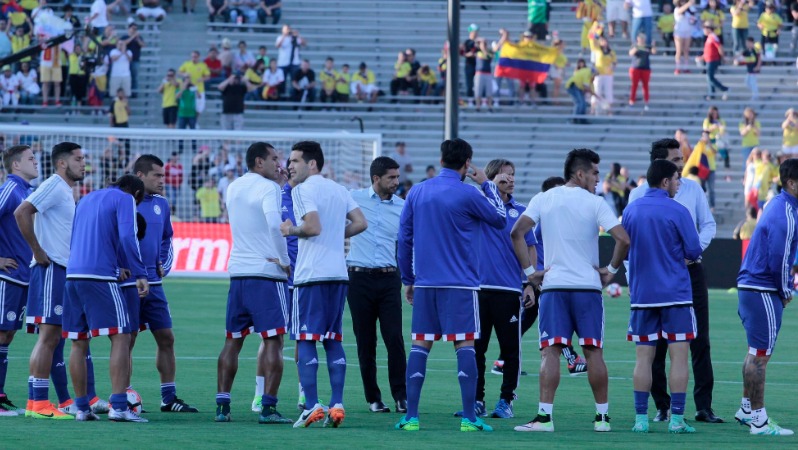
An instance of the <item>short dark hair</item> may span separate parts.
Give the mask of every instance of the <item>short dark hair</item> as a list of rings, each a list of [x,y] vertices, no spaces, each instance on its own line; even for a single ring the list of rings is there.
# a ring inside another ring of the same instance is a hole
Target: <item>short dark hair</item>
[[[510,160],[500,158],[492,160],[486,165],[485,170],[486,175],[489,180],[492,180],[501,170],[505,166],[511,166],[515,170],[514,164]]]
[[[268,48],[264,45],[260,45],[262,46],[259,46],[259,50],[261,50],[261,49],[265,50]]]
[[[600,164],[600,156],[593,150],[585,148],[571,150],[567,155],[564,166],[564,179],[569,180],[578,170],[588,170],[592,168],[592,164]]]
[[[146,175],[153,170],[153,166],[158,166],[162,167],[165,165],[163,161],[155,155],[150,154],[146,154],[141,156],[135,161],[133,169],[134,174],[141,172]]]
[[[441,145],[441,153],[442,167],[453,170],[458,170],[465,166],[466,162],[472,158],[473,152],[471,145],[466,141],[456,137],[455,139],[443,141]]]
[[[554,176],[556,177],[550,177],[545,180],[542,184],[541,189],[542,192],[545,192],[555,187],[561,186],[566,184],[566,180],[561,177]]]
[[[660,187],[663,181],[670,178],[679,171],[676,165],[670,161],[658,159],[659,160],[652,161],[650,167],[648,168],[646,176],[649,186],[653,188]]]
[[[691,166],[688,171],[689,174],[694,175],[698,175],[700,171],[698,167],[696,166]]]
[[[334,59],[332,57],[328,56],[325,60],[326,61],[334,62]]]
[[[51,159],[54,164],[59,160],[68,158],[74,150],[83,148],[78,144],[71,142],[61,142],[61,143],[54,145],[52,151],[51,155]]]
[[[250,170],[254,169],[256,164],[256,158],[267,159],[270,150],[274,150],[274,147],[270,143],[260,142],[255,142],[249,146],[246,152],[245,160],[248,168]]]
[[[138,204],[143,199],[145,188],[143,181],[136,176],[131,174],[127,174],[118,178],[115,182],[111,183],[111,186],[115,187],[133,196]]]
[[[2,159],[3,165],[7,173],[11,174],[12,170],[12,166],[14,162],[19,162],[22,158],[22,154],[31,147],[27,145],[17,145],[11,147],[4,150],[2,154]]]
[[[660,160],[664,160],[668,158],[668,154],[671,149],[677,149],[681,148],[680,143],[676,140],[672,138],[664,138],[653,142],[651,146],[650,155],[650,161]]]
[[[314,141],[302,141],[293,145],[291,150],[302,152],[302,158],[305,163],[308,163],[312,160],[316,160],[317,168],[320,172],[324,165],[324,155],[321,147],[319,143]]]
[[[792,180],[798,182],[798,159],[787,159],[780,165],[779,170],[780,180],[783,187],[787,187],[787,181]]]
[[[399,169],[400,167],[398,163],[393,159],[389,157],[384,156],[380,156],[373,160],[370,166],[370,177],[373,181],[373,176],[381,177],[387,174],[388,171],[394,169]]]

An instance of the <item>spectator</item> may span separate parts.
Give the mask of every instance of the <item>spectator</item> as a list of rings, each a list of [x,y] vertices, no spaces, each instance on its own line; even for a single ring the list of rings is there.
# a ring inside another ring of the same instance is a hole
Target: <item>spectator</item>
[[[791,42],[790,46],[793,57],[798,51],[798,2],[793,2],[790,8],[790,14],[789,18],[792,22],[791,37]]]
[[[739,130],[742,140],[741,145],[742,147],[743,161],[747,161],[752,150],[760,144],[761,125],[759,120],[757,120],[757,115],[751,107],[746,107],[743,113],[743,119],[739,124]]]
[[[268,55],[267,54],[267,48],[265,45],[261,45],[258,49],[258,53],[255,57],[256,61],[263,61],[265,68],[269,66],[270,59]]]
[[[315,89],[316,85],[315,78],[315,73],[310,67],[310,62],[306,59],[302,61],[300,69],[295,72],[292,77],[292,102],[311,103],[315,101]]]
[[[202,187],[205,179],[208,178],[209,171],[211,167],[211,151],[209,146],[204,145],[199,147],[199,152],[194,157],[193,156],[189,181],[190,187],[195,192]]]
[[[720,8],[717,0],[709,0],[705,9],[701,13],[699,17],[702,22],[711,22],[716,33],[721,43],[724,43],[723,36],[723,23],[725,19],[725,16],[723,12]]]
[[[276,59],[272,59],[269,65],[269,69],[263,74],[263,82],[264,86],[261,95],[264,100],[279,100],[280,93],[285,80],[283,70],[278,67]]]
[[[744,51],[748,34],[748,30],[750,26],[749,21],[749,12],[752,6],[756,5],[756,0],[736,0],[733,6],[731,7],[732,23],[733,50],[735,54],[740,54]]]
[[[739,223],[735,228],[733,232],[733,239],[742,241],[743,258],[747,250],[750,240],[752,237],[757,224],[757,207],[746,208],[746,218]]]
[[[781,18],[776,11],[776,7],[774,3],[768,2],[766,5],[765,12],[761,14],[757,22],[757,26],[761,31],[761,44],[766,59],[771,59],[775,57],[781,27],[783,23]]]
[[[9,33],[9,24],[5,19],[0,16],[0,58],[4,58],[8,56],[12,53],[12,48],[11,37]]]
[[[761,151],[755,147],[749,154],[744,163],[744,203],[745,207],[752,207],[757,208],[758,198],[758,192],[754,189],[755,173],[757,164],[761,158]]]
[[[232,69],[233,67],[233,72],[238,71],[243,72],[249,67],[253,67],[255,64],[255,58],[251,52],[247,48],[247,44],[244,40],[238,42],[238,51],[234,55]]]
[[[699,142],[694,146],[693,151],[690,157],[687,161],[683,170],[682,176],[687,176],[690,172],[690,167],[698,167],[703,157],[705,157],[707,161],[709,171],[702,174],[699,166],[699,176],[702,180],[702,187],[708,194],[709,204],[710,208],[714,210],[715,204],[715,183],[716,161],[716,150],[710,139],[710,130],[703,130]]]
[[[418,77],[418,71],[420,70],[421,64],[417,61],[416,56],[416,52],[413,48],[409,48],[405,50],[407,61],[410,65],[411,69],[408,77],[408,81],[411,89],[413,93],[413,95],[418,96],[420,93]]]
[[[783,131],[783,140],[782,151],[787,155],[794,157],[798,154],[798,113],[795,109],[791,108],[785,112],[785,119],[782,124],[781,127]]]
[[[42,107],[47,107],[48,105],[50,87],[52,87],[56,106],[61,106],[60,96],[61,92],[61,84],[63,80],[62,75],[60,59],[61,52],[58,47],[51,47],[43,50],[40,54],[40,60],[39,67],[41,72],[40,79],[42,86]]]
[[[204,223],[218,223],[221,213],[220,196],[219,192],[215,187],[215,180],[212,178],[207,178],[202,185],[196,192],[195,197],[200,205],[200,221]]]
[[[745,42],[745,48],[740,57],[736,62],[746,65],[746,73],[745,84],[751,91],[751,101],[757,101],[759,92],[758,87],[758,75],[761,71],[762,61],[761,55],[756,47],[753,37],[748,37]]]
[[[217,85],[226,79],[223,69],[222,62],[218,57],[218,51],[214,45],[209,50],[208,55],[203,61],[208,68],[210,75],[209,84],[213,85]]]
[[[576,19],[583,23],[580,42],[582,52],[586,51],[590,46],[589,36],[591,29],[596,22],[600,22],[602,13],[602,7],[598,0],[583,0],[578,3],[576,11]]]
[[[703,122],[702,127],[704,130],[709,131],[709,138],[711,143],[725,161],[725,167],[728,168],[728,155],[726,139],[726,122],[720,116],[719,109],[715,106],[711,106],[708,111],[707,115]]]
[[[682,155],[684,161],[687,161],[692,153],[692,146],[690,145],[687,133],[684,129],[679,128],[675,131],[674,138],[676,140],[680,143],[680,148]]]
[[[703,183],[699,176],[699,168],[695,166],[691,166],[688,174],[685,178],[693,181],[699,184]]]
[[[577,62],[576,69],[573,74],[566,82],[565,86],[567,91],[574,101],[573,116],[573,124],[583,124],[587,122],[581,116],[586,115],[586,109],[587,105],[585,99],[585,93],[596,95],[592,88],[595,74],[594,70],[586,66],[585,60],[580,58]]]
[[[409,178],[409,174],[413,172],[412,160],[410,156],[406,151],[406,145],[404,141],[400,141],[395,144],[395,151],[390,157],[399,164],[399,182],[401,183]]]
[[[226,202],[226,195],[227,189],[232,181],[234,181],[236,177],[236,167],[232,164],[227,164],[224,168],[224,176],[219,180],[217,189],[218,189],[220,196],[221,203],[223,210]]]
[[[87,103],[91,106],[102,106],[104,96],[107,89],[107,76],[110,65],[110,59],[107,54],[101,54],[98,57],[98,61],[94,68],[91,75],[91,79],[94,83],[94,89],[90,88],[87,94]]]
[[[10,65],[5,65],[2,69],[2,75],[0,75],[0,92],[2,92],[2,107],[11,106],[16,106],[19,102],[19,98],[20,82],[18,77],[14,74]]]
[[[174,69],[169,69],[166,76],[162,81],[157,91],[162,95],[162,110],[163,124],[167,126],[167,128],[175,128],[177,121],[178,106],[176,94],[180,86],[180,84],[176,77]]]
[[[474,84],[474,88],[476,111],[479,111],[482,103],[484,97],[488,108],[492,112],[493,98],[493,81],[491,65],[494,56],[493,52],[489,49],[487,44],[484,38],[480,38],[477,43],[478,47],[477,58],[477,64]]]
[[[434,178],[437,174],[437,173],[436,169],[434,165],[428,165],[426,168],[425,173],[426,177],[424,181]]]
[[[438,83],[435,74],[428,65],[423,65],[419,71],[420,93],[421,96],[435,96],[439,95],[438,88]]]
[[[713,22],[708,21],[704,23],[703,27],[704,33],[707,38],[704,45],[703,59],[706,64],[707,85],[708,84],[706,100],[709,101],[714,99],[716,88],[723,92],[722,99],[726,100],[728,96],[727,92],[729,88],[722,84],[716,77],[717,70],[721,63],[723,58],[723,47],[718,37],[715,33]]]
[[[555,39],[553,42],[553,46],[559,50],[559,54],[550,68],[549,75],[552,79],[553,85],[553,94],[552,98],[556,100],[560,96],[562,84],[565,73],[565,69],[568,64],[568,59],[564,52],[565,52],[565,42],[559,39]]]
[[[11,43],[12,53],[16,53],[21,51],[29,47],[31,43],[31,39],[30,34],[26,33],[25,28],[18,26],[14,31],[14,35],[10,34],[11,27],[8,27],[8,31],[6,33]],[[27,56],[20,59],[20,63],[23,62],[29,62],[33,59],[29,56]]]
[[[275,25],[279,23],[281,16],[281,12],[282,2],[279,0],[261,0],[257,12],[258,19],[261,24],[266,24],[267,18],[271,18],[271,24]]]
[[[82,29],[82,25],[80,19],[74,15],[74,10],[71,4],[67,3],[63,9],[64,14],[62,18],[67,21],[71,24],[73,29],[76,30]]]
[[[616,23],[621,22],[622,35],[624,39],[629,39],[628,30],[629,15],[625,7],[625,0],[607,0],[607,11],[606,15],[608,27],[609,38],[614,38],[616,34]],[[537,39],[541,40],[543,39],[539,38]]]
[[[209,12],[208,21],[212,23],[219,19],[226,23],[229,21],[229,4],[228,0],[206,0],[207,7]]]
[[[498,107],[500,103],[499,100],[502,95],[502,86],[506,84],[511,105],[516,94],[515,80],[510,78],[502,77],[497,77],[494,73],[494,77],[496,84],[496,98],[494,106]],[[499,31],[499,40],[492,43],[491,46],[494,54],[499,55],[504,44],[510,40],[509,33],[506,29],[502,28]],[[444,54],[440,60],[439,58],[439,71],[441,75],[441,89],[443,89],[445,85],[445,64],[448,57],[446,54],[446,48],[444,48]],[[532,31],[527,30],[528,33],[532,34]]]
[[[352,77],[351,90],[355,95],[358,101],[362,102],[367,100],[371,103],[376,103],[379,92],[379,90],[376,85],[376,78],[372,70],[368,69],[365,62],[360,62],[359,69]]]
[[[320,99],[322,103],[333,103],[337,102],[337,97],[335,88],[338,77],[338,72],[334,68],[334,61],[332,57],[327,57],[325,61],[323,70],[319,74],[319,79],[321,83]]]
[[[760,160],[755,165],[755,172],[753,188],[757,194],[757,207],[760,211],[764,206],[768,199],[768,195],[774,182],[778,182],[779,176],[779,167],[772,162],[770,152],[766,150],[762,150],[760,154]]]
[[[185,62],[179,67],[178,72],[189,76],[191,82],[192,88],[195,88],[195,104],[196,110],[195,121],[199,114],[203,112],[205,108],[205,81],[210,80],[210,72],[206,64],[200,60],[200,51],[194,50],[191,55],[191,59]]]
[[[156,22],[161,22],[166,16],[166,11],[160,6],[160,0],[141,0],[141,5],[136,10],[136,17],[143,22],[150,18],[155,19]]]
[[[20,92],[20,102],[25,105],[33,104],[34,98],[41,93],[41,89],[37,81],[37,74],[35,70],[30,67],[30,62],[22,62],[20,65],[20,71],[18,71],[16,75],[19,80],[21,85]]]
[[[654,47],[650,51],[645,45],[645,38],[642,34],[637,36],[637,45],[630,50],[629,54],[632,58],[632,65],[629,70],[631,82],[631,89],[629,103],[630,106],[634,106],[636,99],[637,85],[642,83],[643,96],[644,100],[644,111],[648,111],[650,98],[649,87],[649,83],[651,74],[650,55],[655,52]]]
[[[109,8],[113,9],[121,4],[121,0],[116,0],[109,4],[106,4],[105,0],[94,0],[90,8],[90,14],[87,23],[101,35],[104,33],[105,28],[109,26]]]
[[[178,152],[172,152],[169,160],[164,167],[164,184],[166,196],[171,206],[172,213],[177,214],[177,206],[183,181],[184,175],[183,165],[180,162]]]
[[[132,57],[130,61],[130,67],[132,98],[136,98],[138,89],[138,76],[142,50],[146,45],[139,32],[136,24],[131,22],[128,26],[128,34],[121,37],[120,40],[125,43],[128,50],[132,53]],[[139,8],[136,13],[139,14],[142,8]]]
[[[466,98],[467,96],[470,100],[470,106],[474,106],[473,100],[474,92],[474,77],[476,73],[476,57],[478,50],[476,40],[478,38],[479,28],[477,24],[472,23],[468,28],[469,35],[468,39],[461,44],[460,49],[460,54],[464,57],[465,67]]]
[[[448,61],[449,41],[445,41],[444,45],[441,51],[441,56],[438,61],[438,73],[443,85],[445,86],[447,77],[446,73],[447,69]],[[495,49],[495,53],[499,51],[498,49]]]
[[[393,97],[399,95],[404,96],[408,95],[409,84],[409,75],[411,70],[411,66],[407,61],[407,55],[403,52],[398,52],[397,60],[394,65],[394,74],[390,86],[390,92]],[[395,98],[392,102],[396,102]]]
[[[275,46],[278,50],[278,65],[287,77],[293,75],[299,67],[301,60],[300,49],[307,45],[304,38],[300,36],[299,31],[291,28],[288,24],[283,25],[281,35],[276,38]]]
[[[602,111],[611,115],[611,110],[614,99],[613,92],[614,71],[617,61],[617,57],[615,51],[610,48],[609,43],[606,37],[600,36],[598,40],[599,46],[599,51],[596,59],[595,66],[597,73],[594,82],[594,91],[599,95],[594,95],[591,103],[594,114],[598,114]]]
[[[652,43],[653,22],[652,18],[653,14],[650,0],[625,0],[626,9],[632,9],[632,33],[633,45],[636,41],[636,36],[642,32],[645,34],[646,38],[645,42],[647,47],[651,47]]]
[[[674,74],[689,73],[690,62],[689,53],[694,25],[697,19],[692,9],[695,4],[695,0],[675,0],[674,4],[676,7],[674,14],[675,25],[674,30],[675,56],[675,67]]]
[[[528,30],[534,34],[539,41],[544,41],[548,33],[547,27],[548,17],[548,4],[547,0],[528,0]]]
[[[115,48],[119,40],[115,29],[112,25],[108,25],[110,26],[105,27],[102,38],[100,42],[101,50],[103,54],[108,54]],[[94,45],[93,40],[90,45]]]
[[[222,130],[243,130],[244,126],[244,121],[245,97],[248,91],[248,83],[242,80],[241,76],[234,74],[224,81],[218,87],[222,94],[222,105],[221,126]]]
[[[260,2],[259,0],[243,0],[239,7],[239,9],[245,18],[244,22],[250,24],[257,23],[258,17],[258,13]],[[240,19],[233,18],[231,11],[231,20],[237,23],[241,23]]]
[[[120,88],[124,90],[126,98],[131,94],[131,72],[132,52],[127,49],[125,42],[120,40],[117,44],[116,49],[112,50],[109,55],[111,62],[111,67],[109,83],[109,92],[115,92]]]
[[[123,88],[118,88],[116,92],[116,96],[112,104],[109,112],[110,114],[111,127],[118,128],[129,128],[129,121],[130,109],[126,94]]]
[[[87,91],[88,79],[85,66],[82,60],[83,53],[82,48],[79,44],[75,44],[74,51],[69,56],[69,68],[68,75],[70,91],[76,105],[81,106],[86,96]]]
[[[177,124],[178,129],[195,129],[197,120],[196,100],[198,95],[198,91],[189,78],[185,78],[175,96],[178,101]]]
[[[626,190],[628,189],[627,178],[621,175],[621,165],[617,162],[612,164],[611,170],[605,177],[603,185],[603,190],[605,199],[617,217],[621,216],[625,207]]]
[[[196,0],[184,0],[182,1],[182,5],[183,13],[186,14],[193,14],[195,11],[196,4]]]
[[[221,50],[219,54],[219,59],[222,63],[223,75],[224,79],[232,73],[232,67],[234,56],[231,50],[231,43],[229,38],[223,38],[221,44]]]
[[[265,72],[265,67],[263,61],[259,60],[253,67],[247,68],[242,78],[244,81],[246,86],[251,88],[246,96],[246,100],[254,100],[259,99],[262,94],[261,87],[263,84],[263,75]],[[234,75],[240,75],[240,72],[234,72]]]
[[[657,27],[659,31],[665,48],[670,49],[674,41],[675,18],[672,9],[672,5],[668,3],[663,5],[663,13],[659,18],[657,22]]]
[[[239,24],[243,24],[245,14],[243,8],[245,0],[228,0],[228,15],[230,19],[234,23]]]
[[[335,87],[335,91],[338,101],[344,103],[349,101],[350,93],[351,74],[349,72],[350,68],[348,64],[343,64],[341,68],[336,79]]]

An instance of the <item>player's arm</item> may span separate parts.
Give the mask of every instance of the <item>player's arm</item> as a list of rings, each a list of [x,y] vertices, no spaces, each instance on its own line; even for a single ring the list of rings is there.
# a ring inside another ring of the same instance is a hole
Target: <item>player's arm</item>
[[[358,234],[366,230],[368,226],[365,216],[360,208],[355,208],[347,213],[346,217],[350,222],[345,229],[345,238],[349,238]]]
[[[683,208],[677,216],[676,219],[677,230],[682,240],[684,255],[687,260],[695,260],[699,258],[703,250],[699,238],[698,234],[692,222],[692,218],[686,208]]]
[[[511,230],[511,238],[515,255],[524,271],[531,286],[538,286],[542,283],[546,270],[536,271],[537,253],[533,243],[530,247],[527,236],[530,232],[534,233],[535,222],[529,215],[522,214]]]
[[[45,265],[49,265],[50,261],[47,255],[41,246],[34,232],[34,216],[38,211],[32,203],[26,200],[21,203],[19,207],[15,210],[14,214],[16,221],[21,233],[32,250],[34,258],[37,264]]]
[[[307,186],[300,185],[291,190],[295,212],[295,216],[300,218],[303,222],[301,226],[294,226],[288,218],[281,224],[280,229],[283,236],[296,236],[300,238],[308,238],[317,236],[321,234],[322,229],[317,206],[313,197],[312,192],[308,192]]]
[[[792,225],[793,229],[789,229],[792,222],[789,211],[785,211],[783,217],[774,217],[775,220],[768,220],[765,225],[767,233],[768,258],[766,262],[768,270],[771,273],[772,279],[777,280],[777,286],[779,290],[779,295],[783,300],[792,298],[792,280],[789,275],[795,258],[796,240],[794,225]]]
[[[142,259],[138,242],[137,235],[136,207],[134,198],[130,195],[128,204],[128,198],[123,199],[117,206],[116,212],[117,216],[118,234],[121,250],[128,264],[131,275],[135,278],[138,291],[140,297],[145,297],[149,292],[149,285],[147,279],[147,271]]]
[[[472,202],[471,213],[494,228],[503,229],[506,225],[506,211],[497,187],[492,181],[488,180],[483,170],[476,166],[471,166],[472,171],[467,172],[467,176],[479,185],[484,193],[484,197],[480,195],[472,195]]]
[[[607,267],[601,268],[598,270],[600,274],[602,285],[605,286],[611,282],[623,262],[627,257],[630,246],[630,238],[622,225],[618,224],[608,231],[615,241],[615,244],[611,261]]]
[[[173,233],[174,235],[168,204],[165,210],[165,220],[164,227],[159,254],[159,276],[162,278],[168,275],[171,270],[173,262]]]
[[[287,241],[282,234],[281,230],[282,222],[282,202],[280,190],[274,188],[271,196],[264,194],[261,207],[267,224],[269,237],[278,253],[276,259],[269,261],[279,264],[283,271],[290,276],[290,260],[287,247]]]
[[[397,257],[403,285],[407,286],[406,292],[406,296],[408,303],[412,304],[413,298],[413,288],[415,281],[415,277],[413,269],[413,245],[414,233],[413,220],[414,216],[413,207],[413,200],[415,196],[415,191],[411,189],[409,193],[405,204],[400,216],[400,223],[397,246]]]

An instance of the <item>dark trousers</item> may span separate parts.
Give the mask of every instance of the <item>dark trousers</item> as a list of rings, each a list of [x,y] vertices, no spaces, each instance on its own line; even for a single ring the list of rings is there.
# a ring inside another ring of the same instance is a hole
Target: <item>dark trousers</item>
[[[697,411],[712,408],[712,393],[714,386],[714,378],[710,350],[708,292],[702,264],[697,263],[688,266],[691,281],[693,297],[693,306],[697,324],[697,337],[690,344],[694,382],[694,388],[693,395]],[[654,361],[652,365],[652,383],[651,394],[658,410],[666,410],[670,408],[670,398],[665,369],[665,362],[667,350],[667,341],[661,338],[658,342]]]
[[[474,79],[476,72],[476,64],[472,65],[467,63],[465,65],[465,73],[466,93],[466,97],[470,98],[474,96]]]
[[[485,398],[485,382],[486,354],[489,344],[492,330],[495,329],[502,357],[504,361],[500,398],[505,399],[508,403],[514,400],[514,392],[517,387],[520,371],[520,351],[522,306],[519,293],[510,291],[488,290],[484,289],[479,291],[479,308],[481,336],[475,343],[475,347],[478,377],[476,399],[483,402]]]
[[[377,331],[376,324],[379,319],[380,332],[388,353],[388,377],[392,395],[395,401],[406,400],[406,356],[402,330],[402,306],[400,277],[398,272],[386,273],[375,273],[349,272],[350,279],[348,299],[356,343],[361,376],[367,403],[382,401],[381,393],[377,381],[376,349],[377,345]]]

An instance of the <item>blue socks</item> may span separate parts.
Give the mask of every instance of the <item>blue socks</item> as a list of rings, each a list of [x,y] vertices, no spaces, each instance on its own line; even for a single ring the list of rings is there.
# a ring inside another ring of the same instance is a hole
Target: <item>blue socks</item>
[[[124,411],[128,410],[127,397],[126,393],[122,393],[118,394],[111,394],[110,398],[110,402],[114,410],[120,411]]]
[[[413,345],[410,352],[408,359],[406,377],[407,400],[408,406],[406,418],[418,418],[418,413],[420,397],[423,384],[425,379],[427,360],[429,354],[428,350],[421,346]],[[473,415],[473,400],[470,408]]]
[[[169,383],[162,383],[160,387],[162,400],[162,403],[167,405],[175,401],[176,397],[176,386],[174,381]]]
[[[87,396],[89,400],[93,400],[96,397],[95,378],[93,362],[90,349],[87,352],[86,360],[87,376]]]
[[[474,408],[476,396],[477,374],[477,369],[475,355],[475,350],[473,346],[465,346],[456,350],[458,374],[458,380],[460,384],[463,409],[463,417],[473,422],[477,420]]]
[[[267,394],[263,394],[262,397],[262,406],[263,408],[272,407],[276,407],[278,400],[277,398]]]
[[[8,351],[9,347],[6,343],[5,345],[0,345],[0,394],[5,394],[4,387],[7,373],[8,357]]]
[[[217,404],[225,404],[229,405],[231,402],[230,393],[224,392],[218,392],[216,396],[216,400]]]
[[[75,399],[75,403],[77,407],[80,411],[87,412],[91,410],[91,408],[89,404],[89,399],[91,399],[87,396],[83,396],[85,397],[78,397]]]
[[[33,384],[34,377],[33,376],[29,376],[28,381],[28,400],[29,400],[33,401],[34,397]]]
[[[330,380],[332,392],[331,399],[329,405],[331,407],[339,403],[343,404],[343,395],[346,372],[346,359],[344,350],[341,342],[334,340],[324,340],[323,344],[326,354],[327,364]],[[306,391],[306,399],[307,397],[307,388]]]
[[[64,359],[64,351],[65,339],[62,338],[54,351],[53,359],[51,367],[51,378],[58,398],[59,404],[66,402],[71,399],[68,388],[68,382],[66,369],[66,365]]]
[[[49,379],[45,378],[42,379],[38,378],[32,378],[33,399],[34,401],[49,400]]]
[[[683,393],[671,393],[671,409],[672,415],[684,415],[685,406],[686,400],[686,393],[682,392]]]
[[[634,400],[635,410],[637,415],[646,415],[647,413],[648,404],[649,396],[649,392],[634,391]]]
[[[306,409],[312,409],[318,402],[317,378],[318,364],[318,357],[315,341],[296,340],[298,355],[298,367],[299,379],[305,393],[306,404]]]

